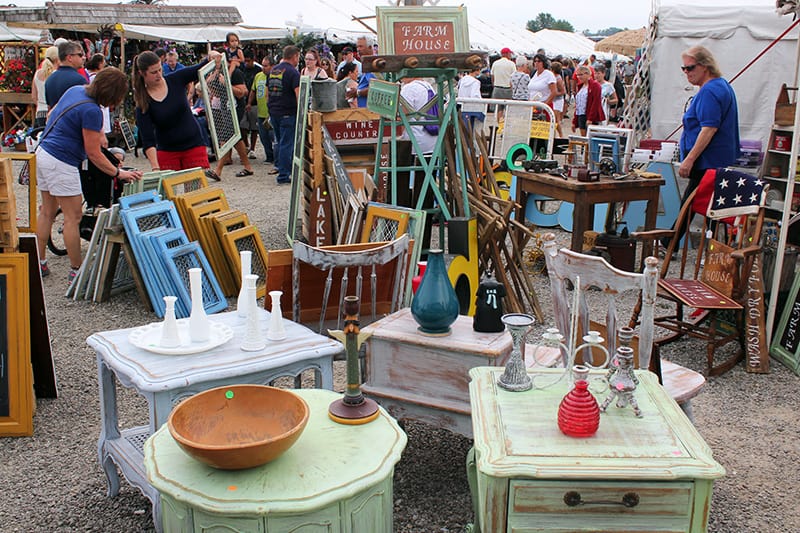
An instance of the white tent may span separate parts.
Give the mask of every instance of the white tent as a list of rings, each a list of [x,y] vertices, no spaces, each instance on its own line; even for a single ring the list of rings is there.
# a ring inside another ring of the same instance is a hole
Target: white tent
[[[163,39],[179,42],[196,43],[224,42],[228,33],[232,32],[237,34],[241,41],[246,41],[268,43],[276,43],[292,32],[285,28],[260,28],[241,25],[196,25],[174,26],[153,26],[126,24],[118,24],[117,28],[124,33],[125,37],[129,38],[150,40]]]
[[[0,41],[14,41],[37,42],[41,41],[42,31],[27,28],[9,27],[2,23],[0,23]]]
[[[776,38],[791,25],[791,18],[777,15],[773,5],[750,7],[699,6],[695,5],[661,6],[657,14],[658,25],[650,69],[651,83],[651,126],[653,138],[663,139],[679,126],[688,99],[696,93],[696,88],[690,85],[679,68],[681,64],[681,52],[693,45],[703,45],[713,53],[726,79],[730,80]],[[741,138],[766,140],[774,120],[774,106],[782,82],[792,86],[798,33],[797,27],[732,83],[737,96]]]

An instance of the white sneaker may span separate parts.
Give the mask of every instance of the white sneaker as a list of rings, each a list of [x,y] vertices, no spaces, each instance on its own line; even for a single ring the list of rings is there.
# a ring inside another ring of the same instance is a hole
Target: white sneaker
[[[248,153],[248,158],[251,159],[256,159],[256,155],[254,151],[252,150],[251,149]]]

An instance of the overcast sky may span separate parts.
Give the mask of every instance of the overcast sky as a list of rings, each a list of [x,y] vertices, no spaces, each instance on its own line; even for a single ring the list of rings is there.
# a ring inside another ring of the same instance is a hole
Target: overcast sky
[[[557,1],[523,0],[440,0],[439,5],[466,5],[469,16],[512,24],[521,27],[542,12],[551,14],[554,18],[568,20],[577,31],[589,30],[596,31],[611,27],[628,28],[647,26],[651,7],[651,0],[561,0]],[[352,16],[364,16],[370,13],[370,7],[377,5],[395,5],[394,0],[238,0],[231,2],[224,0],[168,0],[168,5],[235,5],[239,10],[246,24],[268,27],[284,27],[288,21],[297,21],[299,15],[307,25],[318,27],[336,27],[353,28],[354,23],[348,22]],[[660,5],[675,4],[716,5],[774,5],[774,0],[662,0]],[[42,6],[45,0],[9,0],[18,6]],[[111,0],[102,3],[116,3]],[[374,20],[369,24],[374,28]]]

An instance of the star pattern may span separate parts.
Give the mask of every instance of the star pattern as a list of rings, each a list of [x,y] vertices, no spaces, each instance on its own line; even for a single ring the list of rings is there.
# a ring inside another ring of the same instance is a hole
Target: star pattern
[[[764,182],[756,177],[737,171],[726,169],[718,169],[716,174],[714,194],[713,198],[709,205],[708,215],[714,218],[724,218],[732,216],[752,214],[756,213],[763,200]]]

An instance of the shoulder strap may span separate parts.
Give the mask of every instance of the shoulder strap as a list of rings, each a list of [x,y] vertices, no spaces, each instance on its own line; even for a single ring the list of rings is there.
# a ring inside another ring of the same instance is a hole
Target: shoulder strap
[[[59,114],[52,122],[48,124],[43,134],[39,139],[39,144],[45,138],[47,134],[51,132],[55,125],[67,112],[76,107],[83,104],[88,103],[94,103],[93,100],[88,99],[84,99],[79,101],[72,104],[62,111]]]

